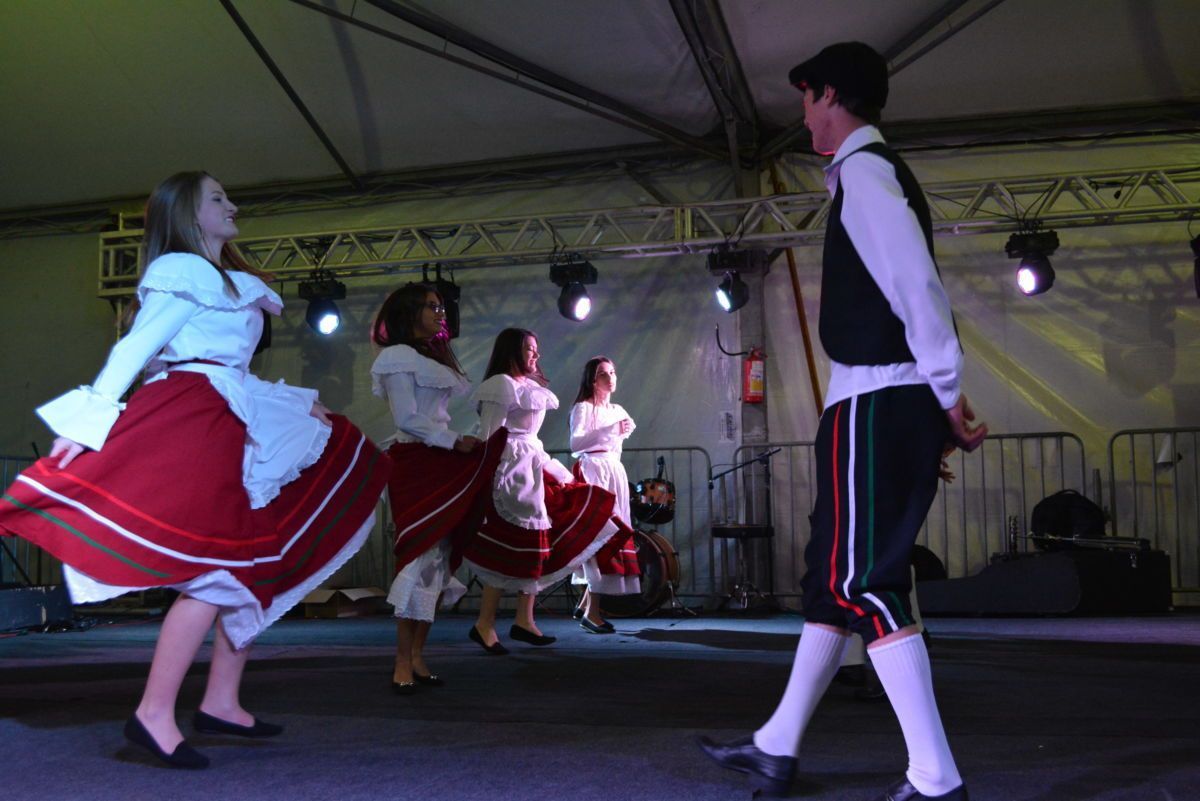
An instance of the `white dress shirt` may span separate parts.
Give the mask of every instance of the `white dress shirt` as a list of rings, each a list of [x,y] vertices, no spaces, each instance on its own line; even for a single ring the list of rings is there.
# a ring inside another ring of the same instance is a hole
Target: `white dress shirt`
[[[839,147],[831,164],[825,168],[825,181],[830,195],[835,195],[840,180],[843,191],[841,221],[861,259],[897,317],[904,324],[906,342],[916,361],[883,365],[847,365],[831,360],[831,376],[826,398],[826,408],[848,398],[892,386],[928,383],[944,410],[953,406],[958,398],[963,359],[948,300],[919,223],[902,190],[893,166],[875,153],[853,152],[868,144],[885,141],[877,128],[868,124],[852,132]]]

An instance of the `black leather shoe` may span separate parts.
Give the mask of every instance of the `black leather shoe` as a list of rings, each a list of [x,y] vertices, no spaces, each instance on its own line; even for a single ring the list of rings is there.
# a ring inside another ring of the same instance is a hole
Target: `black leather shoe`
[[[536,634],[536,633],[514,624],[510,628],[510,636],[512,639],[522,641],[535,646],[547,646],[556,642],[557,638],[553,636]]]
[[[795,779],[797,760],[793,757],[776,756],[767,754],[754,746],[752,734],[728,743],[718,743],[705,736],[698,737],[699,746],[706,754],[723,767],[747,774],[762,781],[764,791],[772,795],[779,796],[785,794]]]
[[[410,696],[415,694],[417,690],[416,683],[412,681],[404,682],[398,682],[392,681],[392,688],[394,695],[406,696]]]
[[[420,674],[413,671],[413,678],[417,684],[433,687],[439,687],[445,684],[444,680],[437,675],[432,673],[425,675]]]
[[[277,736],[283,732],[283,726],[266,722],[255,718],[253,725],[247,726],[232,723],[207,714],[198,710],[193,719],[193,726],[198,733],[225,734],[253,738],[261,738]]]
[[[594,623],[586,617],[580,618],[580,626],[586,631],[596,634],[610,634],[615,633],[615,629],[610,622],[605,621],[600,624]]]
[[[572,616],[574,620],[581,620],[584,616],[583,604],[581,603],[575,607],[573,611]]]
[[[469,632],[469,638],[480,645],[489,655],[503,655],[508,653],[508,649],[498,641],[490,646],[486,644],[482,636],[473,625]]]
[[[928,796],[919,792],[906,778],[888,788],[884,794],[878,797],[877,801],[968,801],[968,795],[964,784],[944,794],[933,796]]]
[[[211,760],[193,748],[185,741],[180,742],[172,753],[168,754],[161,748],[134,713],[127,721],[124,727],[124,736],[132,743],[144,748],[165,764],[173,768],[190,769],[203,769],[209,766]]]

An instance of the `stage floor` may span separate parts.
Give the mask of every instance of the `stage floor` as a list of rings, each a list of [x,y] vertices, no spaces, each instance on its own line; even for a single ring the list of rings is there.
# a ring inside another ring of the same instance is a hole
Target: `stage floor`
[[[466,637],[472,618],[448,615],[434,626],[426,657],[447,685],[398,698],[389,689],[394,626],[388,617],[325,621],[285,620],[269,630],[255,647],[242,690],[245,706],[265,719],[287,725],[283,736],[266,742],[197,735],[191,741],[214,761],[209,771],[183,772],[159,768],[123,741],[120,729],[140,693],[159,624],[150,620],[58,633],[0,637],[0,718],[5,800],[270,799],[341,801],[376,799],[712,800],[751,797],[745,777],[719,769],[696,749],[695,736],[731,737],[746,733],[767,719],[785,684],[802,619],[794,615],[616,620],[617,636],[588,635],[566,617],[543,614],[538,623],[559,642],[542,650],[510,642],[510,655],[491,658]],[[1200,614],[1129,618],[929,620],[935,683],[949,738],[974,801],[1200,800]],[[905,769],[904,743],[888,703],[856,701],[852,689],[835,684],[823,700],[805,738],[796,798],[872,800]],[[203,690],[203,663],[185,681],[180,707],[184,730]]]

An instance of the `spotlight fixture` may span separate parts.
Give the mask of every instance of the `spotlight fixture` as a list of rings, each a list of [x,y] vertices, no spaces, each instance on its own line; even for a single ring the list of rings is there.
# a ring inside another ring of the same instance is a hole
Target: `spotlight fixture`
[[[1055,252],[1059,245],[1057,233],[1051,230],[1047,231],[1025,230],[1011,235],[1005,246],[1006,253],[1009,258],[1017,258],[1021,260],[1016,273],[1017,286],[1023,294],[1031,296],[1046,292],[1053,286],[1055,274],[1048,257]]]
[[[313,330],[322,335],[328,336],[334,333],[340,325],[340,314],[335,301],[346,298],[346,286],[326,270],[318,269],[312,273],[309,280],[300,282],[299,287],[299,298],[310,301],[306,312],[306,322]]]
[[[723,276],[715,294],[718,303],[722,309],[728,313],[736,312],[749,301],[750,292],[748,287],[741,277],[744,274],[766,274],[769,261],[767,251],[759,249],[741,249],[728,245],[719,245],[712,250],[707,257],[707,266],[710,274]]]
[[[735,312],[746,304],[749,299],[749,289],[737,271],[728,271],[724,275],[715,293],[718,304],[727,313]]]
[[[561,315],[567,319],[578,322],[587,318],[592,308],[592,301],[583,285],[597,283],[599,273],[592,264],[577,256],[573,255],[550,265],[549,272],[550,280],[562,289],[558,299],[558,307]]]

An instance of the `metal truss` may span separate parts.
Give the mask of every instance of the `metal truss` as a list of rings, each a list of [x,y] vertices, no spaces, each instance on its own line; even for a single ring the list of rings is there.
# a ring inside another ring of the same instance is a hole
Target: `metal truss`
[[[588,259],[656,257],[706,252],[721,244],[773,248],[811,245],[821,241],[830,200],[826,192],[805,193],[690,204],[633,207],[394,225],[385,227],[330,230],[239,239],[237,245],[248,262],[284,280],[299,280],[319,268],[343,277],[384,274],[428,264],[487,267],[547,262],[570,253]],[[944,236],[1012,232],[1033,219],[1051,229],[1184,220],[1200,214],[1200,166],[1121,169],[934,184],[925,187],[936,233]],[[142,271],[139,256],[141,229],[100,233],[99,296],[113,299],[132,294]]]

